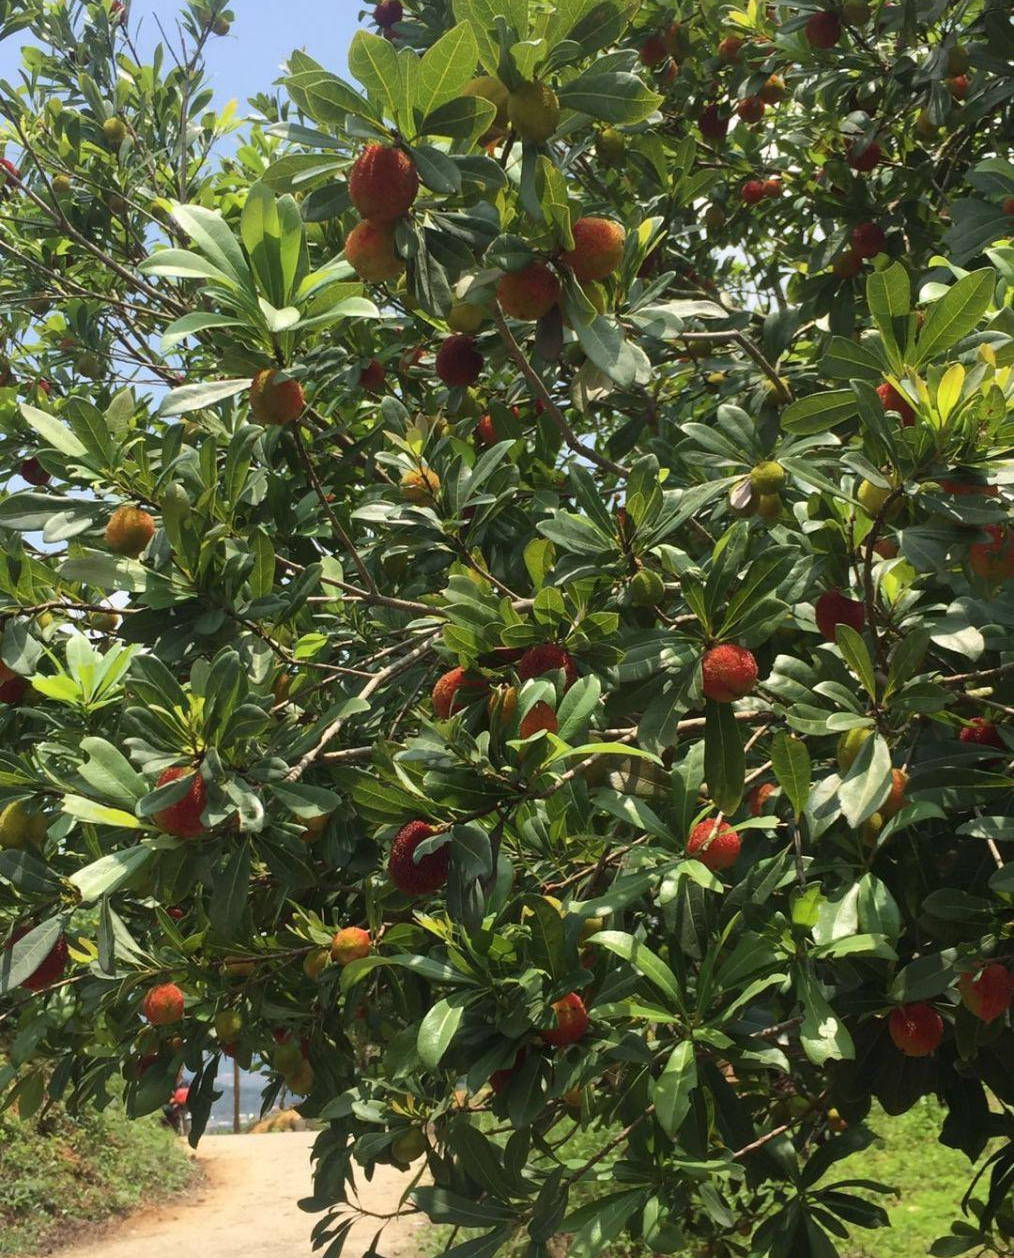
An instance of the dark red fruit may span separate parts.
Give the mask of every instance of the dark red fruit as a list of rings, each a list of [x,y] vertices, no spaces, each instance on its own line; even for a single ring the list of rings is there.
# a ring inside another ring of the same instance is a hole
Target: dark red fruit
[[[729,120],[720,113],[719,107],[714,103],[705,107],[698,116],[698,126],[703,138],[720,142],[725,138],[728,128]]]
[[[22,462],[19,468],[19,474],[27,483],[40,487],[47,485],[51,479],[50,474],[35,457],[29,457]]]
[[[565,685],[568,689],[577,679],[577,671],[572,656],[564,649],[554,644],[543,644],[528,649],[521,658],[516,671],[523,682],[551,672],[562,670],[565,675]]]
[[[196,838],[206,831],[201,818],[206,802],[206,785],[199,771],[187,766],[173,766],[159,774],[156,785],[160,787],[192,774],[191,784],[185,795],[174,803],[154,814],[153,819],[162,831],[180,838]]]
[[[919,1002],[897,1007],[890,1013],[888,1026],[890,1036],[896,1047],[906,1056],[915,1057],[927,1056],[936,1050],[943,1036],[943,1021],[939,1013],[930,1005]]]
[[[841,34],[841,20],[836,13],[828,11],[814,13],[808,20],[805,27],[805,35],[811,46],[820,49],[829,49],[837,43]]]
[[[888,382],[883,382],[876,391],[885,411],[894,411],[898,413],[903,427],[911,426],[915,421],[916,415],[914,410],[905,397]]]
[[[766,195],[765,183],[761,180],[756,179],[746,180],[742,186],[740,195],[743,201],[748,204],[756,204],[763,200]]]
[[[448,843],[430,853],[423,855],[416,863],[414,856],[417,847],[436,832],[434,827],[421,820],[414,820],[402,827],[393,840],[388,862],[388,874],[397,888],[407,895],[419,895],[435,891],[445,884],[449,875],[450,851]]]
[[[403,6],[400,0],[380,0],[373,12],[373,20],[380,29],[388,29],[403,20]]]
[[[863,602],[849,598],[836,589],[826,591],[818,598],[815,609],[817,628],[826,641],[833,643],[836,639],[836,627],[840,624],[848,625],[857,632],[861,631],[865,622],[865,610]]]
[[[22,981],[21,986],[31,992],[36,993],[50,986],[59,980],[65,971],[68,959],[68,949],[65,937],[61,934],[47,955],[32,974]],[[16,943],[34,928],[34,924],[18,926],[14,931],[4,951],[10,951]]]
[[[437,352],[435,365],[438,377],[449,387],[467,387],[477,381],[483,366],[483,359],[477,348],[473,337],[463,334],[453,334],[445,339]]]
[[[959,740],[965,743],[1005,750],[1006,746],[995,724],[981,717],[974,717],[961,730],[959,734]]]
[[[380,361],[374,358],[362,368],[359,379],[359,386],[365,391],[372,393],[378,392],[383,386],[386,380],[386,369]]]
[[[984,965],[978,972],[962,974],[957,983],[963,1004],[975,1016],[984,1022],[990,1022],[1006,1013],[1014,994],[1014,977],[1005,965],[995,962]]]
[[[874,141],[864,147],[860,142],[856,141],[849,145],[846,156],[848,164],[855,170],[861,172],[868,172],[874,169],[880,162],[882,158],[882,150],[879,144]]]
[[[856,226],[852,231],[851,236],[852,251],[861,259],[871,258],[884,251],[886,243],[886,235],[880,226],[871,222],[866,222]]]

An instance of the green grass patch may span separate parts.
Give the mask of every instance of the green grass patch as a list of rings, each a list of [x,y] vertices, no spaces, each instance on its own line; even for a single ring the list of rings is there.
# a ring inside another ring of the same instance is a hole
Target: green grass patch
[[[153,1200],[158,1201],[187,1186],[197,1172],[179,1140],[154,1117],[131,1121],[115,1106],[102,1113],[92,1113],[75,1120],[58,1107],[41,1121],[22,1122],[10,1114],[0,1114],[0,1255],[22,1258],[70,1238],[83,1224],[100,1222]]]

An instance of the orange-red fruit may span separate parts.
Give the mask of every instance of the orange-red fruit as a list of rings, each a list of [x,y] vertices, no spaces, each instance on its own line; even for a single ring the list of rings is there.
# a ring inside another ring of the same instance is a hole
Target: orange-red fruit
[[[758,91],[758,97],[767,104],[775,104],[784,98],[786,91],[785,82],[779,74],[771,74],[762,85]]]
[[[780,179],[776,177],[771,177],[763,181],[764,193],[765,197],[769,198],[773,198],[781,196],[783,189],[782,183]]]
[[[768,782],[760,784],[752,790],[748,798],[748,805],[751,816],[756,817],[762,814],[766,801],[777,789],[774,783]]]
[[[19,704],[29,686],[26,678],[13,672],[8,666],[0,662],[0,702],[13,706]]]
[[[522,739],[526,739],[537,733],[544,731],[555,734],[559,728],[557,716],[554,710],[545,701],[537,701],[521,720],[519,732]]]
[[[465,334],[452,334],[443,341],[436,355],[435,366],[438,377],[449,387],[467,387],[477,381],[483,366],[483,357],[476,347],[475,339]]]
[[[720,59],[728,64],[738,62],[741,49],[744,41],[740,37],[731,35],[726,37],[719,43],[717,52]]]
[[[833,643],[836,639],[836,627],[840,624],[847,624],[857,632],[861,631],[865,622],[865,611],[863,602],[849,598],[836,589],[831,589],[820,595],[815,606],[816,622],[819,631],[826,641]]]
[[[892,1010],[888,1022],[889,1034],[896,1047],[906,1056],[915,1057],[927,1056],[936,1050],[943,1036],[943,1021],[939,1013],[928,1004],[919,1002],[900,1006]]]
[[[849,145],[846,155],[848,164],[855,170],[861,172],[868,172],[872,170],[880,163],[882,156],[882,150],[880,145],[874,141],[870,143],[864,148],[858,140]]]
[[[886,243],[886,236],[882,228],[877,224],[870,222],[865,222],[858,225],[852,230],[851,237],[852,250],[859,258],[865,259],[871,258],[884,251]]]
[[[892,784],[890,792],[884,803],[878,810],[883,820],[888,820],[901,810],[908,802],[906,794],[908,779],[907,773],[899,768],[891,768]]]
[[[837,43],[841,34],[841,20],[836,13],[828,11],[814,13],[808,20],[805,27],[805,34],[810,46],[821,49],[829,49]]]
[[[660,35],[655,34],[648,37],[641,46],[640,57],[642,64],[649,68],[656,68],[668,57],[668,49],[665,39]]]
[[[559,1047],[565,1047],[582,1039],[589,1027],[589,1018],[584,1004],[580,996],[573,992],[555,1002],[551,1006],[556,1023],[552,1028],[544,1030],[540,1033],[544,1042]]]
[[[991,747],[1004,750],[1006,746],[995,724],[981,717],[973,717],[961,730],[959,734],[959,740],[968,744]]]
[[[990,541],[973,544],[969,551],[969,562],[972,569],[977,575],[991,582],[1006,580],[1014,576],[1014,532],[997,524],[984,525],[984,530],[990,537]]]
[[[305,410],[305,400],[303,390],[299,381],[286,376],[274,369],[266,369],[257,373],[253,379],[249,393],[252,414],[258,423],[269,425],[285,425],[295,422]]]
[[[485,414],[479,420],[474,430],[475,440],[482,445],[488,447],[496,444],[499,440],[491,414]]]
[[[544,316],[557,304],[560,294],[560,282],[552,270],[542,261],[533,261],[521,270],[505,273],[499,282],[497,292],[499,304],[506,314],[512,317],[525,320],[536,320]]]
[[[1005,198],[1002,204],[1002,208],[1005,214],[1014,215],[1014,196]]]
[[[898,413],[903,427],[911,426],[915,421],[915,411],[905,397],[888,382],[883,382],[876,391],[885,411],[894,411]]]
[[[140,508],[125,505],[117,508],[112,514],[107,524],[104,535],[106,544],[114,553],[135,558],[140,555],[150,541],[155,531],[155,521],[149,513]]]
[[[554,644],[543,644],[529,648],[520,659],[517,670],[522,681],[530,680],[548,673],[563,670],[565,677],[565,687],[569,688],[577,679],[577,671],[572,656],[564,649]]]
[[[723,703],[731,702],[744,696],[752,691],[757,680],[758,672],[756,661],[751,651],[735,644],[724,644],[709,649],[704,655],[701,663],[703,692],[706,698]]]
[[[361,222],[352,229],[345,241],[345,257],[360,279],[369,282],[384,282],[398,277],[405,268],[405,262],[396,251],[393,225],[388,223]]]
[[[157,780],[157,788],[192,774],[190,787],[181,799],[154,814],[152,818],[163,832],[182,838],[197,838],[206,831],[201,818],[206,802],[206,785],[199,771],[187,766],[175,766],[162,771]]]
[[[184,1014],[185,999],[182,990],[174,983],[164,983],[151,988],[146,994],[142,1003],[142,1012],[150,1024],[157,1026],[164,1026],[180,1021]]]
[[[461,710],[488,690],[488,684],[484,678],[470,676],[466,668],[456,667],[443,674],[434,685],[432,692],[433,711],[437,718],[443,720]],[[459,698],[459,691],[463,691]]]
[[[713,872],[723,871],[732,867],[738,858],[741,847],[741,841],[736,831],[725,822],[720,823],[714,818],[697,824],[691,831],[686,844],[687,854],[700,862]]]
[[[417,847],[426,839],[435,833],[434,827],[421,820],[413,820],[400,829],[393,841],[388,862],[388,873],[395,886],[408,896],[433,892],[445,884],[449,875],[450,852],[448,844],[421,857],[417,863],[413,858]]]
[[[763,117],[766,107],[764,101],[759,95],[745,97],[736,104],[736,113],[744,123],[752,124],[757,122]]]
[[[702,137],[719,142],[725,138],[728,128],[728,119],[721,114],[719,108],[715,103],[703,108],[698,117],[698,124]]]
[[[378,392],[383,386],[386,380],[386,370],[380,361],[374,358],[362,368],[359,379],[359,386],[364,390],[371,393]]]
[[[368,956],[371,950],[371,937],[367,930],[357,927],[347,927],[340,930],[333,936],[330,950],[332,960],[342,966],[346,965],[354,961]]]
[[[39,992],[57,982],[65,971],[68,958],[68,949],[65,937],[61,933],[50,951],[39,965],[20,985],[27,990],[34,993]],[[5,947],[5,951],[11,951],[14,945],[34,928],[34,924],[26,924],[16,928],[12,933],[10,941]]]
[[[765,185],[764,181],[755,179],[751,179],[744,182],[741,188],[741,197],[744,202],[748,204],[756,204],[763,200],[766,194]]]
[[[419,176],[412,158],[403,149],[372,143],[364,149],[350,171],[348,179],[348,192],[353,205],[362,217],[375,223],[391,222],[405,214],[416,198],[419,187]]]
[[[574,248],[561,254],[561,261],[571,269],[578,280],[584,282],[601,280],[616,270],[622,258],[625,240],[625,229],[619,224],[603,217],[587,216],[576,221],[572,228]]]
[[[1014,993],[1014,975],[1002,964],[995,962],[984,965],[977,973],[964,973],[957,982],[963,1005],[975,1016],[984,1022],[990,1022],[1003,1015],[1009,1007]]]
[[[968,75],[960,74],[947,79],[946,84],[949,92],[954,99],[959,100],[964,100],[967,95],[969,84]]]

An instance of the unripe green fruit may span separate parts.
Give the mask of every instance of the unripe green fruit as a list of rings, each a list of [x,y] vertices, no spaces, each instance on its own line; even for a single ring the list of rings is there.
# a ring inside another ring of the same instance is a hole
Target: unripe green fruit
[[[545,83],[536,81],[523,84],[509,94],[507,107],[509,122],[523,139],[537,143],[544,142],[554,133],[559,123],[560,115],[559,101],[554,91]]]
[[[9,804],[0,811],[0,849],[10,849],[21,850],[31,847],[40,847],[46,836],[47,824],[45,815],[41,813],[32,814],[25,800],[19,800]]]
[[[776,494],[784,487],[787,478],[785,470],[778,462],[769,460],[759,463],[750,473],[750,484],[757,494],[762,495]]]
[[[220,1042],[227,1044],[233,1043],[243,1026],[243,1017],[236,1009],[225,1009],[216,1014],[214,1021],[215,1034]]]
[[[756,497],[756,514],[764,519],[775,519],[782,511],[782,502],[780,496],[775,492],[774,494],[761,494]]]
[[[391,1153],[394,1161],[402,1165],[409,1165],[425,1153],[428,1146],[423,1132],[416,1128],[412,1128],[397,1138],[391,1145]]]
[[[889,488],[877,486],[867,480],[863,480],[860,485],[856,494],[857,500],[869,517],[874,518],[879,515],[885,503],[893,491]],[[890,520],[896,516],[900,508],[900,501],[895,501],[887,511],[884,518]]]
[[[58,174],[53,177],[52,182],[52,188],[55,195],[59,197],[68,195],[72,189],[72,180],[70,176],[65,174]]]
[[[640,607],[650,607],[657,606],[665,596],[665,587],[663,578],[659,573],[651,569],[641,568],[632,578],[630,584],[630,595],[632,605]]]
[[[605,167],[613,167],[622,163],[626,149],[626,139],[622,132],[612,127],[607,127],[598,134],[595,145],[596,156]]]
[[[497,77],[483,74],[471,80],[462,90],[462,95],[476,97],[490,102],[497,110],[489,130],[480,139],[480,143],[488,143],[500,137],[506,129],[508,118],[508,89]]]
[[[305,975],[315,981],[323,972],[331,962],[331,954],[329,949],[321,948],[312,951],[305,956],[303,963],[303,970]]]
[[[106,142],[111,148],[118,148],[126,138],[128,133],[126,125],[120,117],[112,117],[105,120],[102,125],[103,134]]]
[[[477,304],[464,301],[454,303],[447,315],[447,323],[449,328],[455,332],[471,334],[477,332],[487,318],[487,312],[483,307]]]
[[[231,23],[223,16],[220,15],[214,19],[212,26],[212,30],[215,35],[222,36],[227,35],[231,27]]]
[[[287,1042],[278,1045],[274,1051],[272,1062],[274,1069],[284,1076],[288,1077],[294,1074],[300,1067],[304,1059],[300,1045],[295,1042]]]
[[[840,736],[837,747],[837,761],[839,769],[843,774],[849,771],[857,757],[863,745],[873,732],[870,727],[858,727],[846,731]]]
[[[882,830],[884,823],[881,813],[878,812],[873,814],[861,825],[860,832],[860,837],[862,842],[867,845],[873,845]]]

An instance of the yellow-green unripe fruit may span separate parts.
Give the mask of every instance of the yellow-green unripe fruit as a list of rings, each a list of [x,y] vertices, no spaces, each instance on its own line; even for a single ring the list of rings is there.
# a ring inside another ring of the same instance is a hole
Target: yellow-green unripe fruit
[[[765,519],[774,519],[780,514],[782,507],[781,497],[775,492],[774,494],[759,494],[756,498],[756,514]]]
[[[391,1153],[394,1160],[398,1163],[404,1165],[411,1164],[427,1150],[427,1142],[421,1130],[413,1128],[398,1137],[391,1145]]]
[[[128,133],[126,125],[120,117],[112,117],[105,120],[102,125],[103,134],[107,144],[111,147],[118,148],[126,138]]]
[[[595,147],[596,156],[604,166],[611,167],[621,164],[625,155],[626,145],[626,139],[622,132],[612,127],[607,127],[600,132],[596,138]]]
[[[865,742],[873,733],[872,729],[865,727],[860,727],[845,731],[840,737],[837,746],[837,762],[841,773],[847,773],[852,766]]]
[[[538,144],[548,139],[556,130],[560,119],[560,105],[555,92],[547,85],[539,81],[534,81],[523,84],[508,95],[508,119],[521,138]]]
[[[865,512],[872,518],[877,518],[893,489],[878,486],[867,480],[863,480],[858,489],[856,497]],[[887,511],[885,518],[892,519],[897,513],[900,507],[900,501],[895,501]]]
[[[55,195],[59,197],[68,195],[71,191],[72,187],[72,179],[69,175],[63,174],[56,174],[52,180],[52,188]]]
[[[303,971],[308,978],[315,980],[319,977],[331,962],[331,954],[329,949],[324,948],[313,950],[306,955],[303,962]]]
[[[594,916],[585,919],[580,932],[580,942],[584,943],[595,934],[604,929],[605,925],[605,918],[598,916]]]
[[[235,1009],[226,1009],[216,1014],[214,1021],[215,1032],[219,1041],[226,1044],[233,1043],[243,1026],[243,1016]]]
[[[45,814],[31,812],[26,801],[20,800],[9,804],[0,811],[0,848],[17,849],[40,846],[45,839],[47,827]]]
[[[495,76],[483,75],[472,79],[462,90],[462,95],[480,98],[489,102],[497,109],[491,128],[480,138],[483,143],[496,138],[505,131],[508,120],[508,88]]]
[[[785,469],[776,461],[769,460],[760,463],[751,470],[750,477],[751,486],[759,495],[776,494],[784,487],[787,479]]]
[[[477,332],[487,318],[487,312],[481,305],[465,301],[453,303],[447,317],[448,327],[455,332],[470,334]]]
[[[654,570],[642,568],[632,578],[630,584],[631,603],[635,606],[644,607],[650,607],[657,606],[665,596],[665,587],[663,577]]]
[[[860,837],[862,842],[867,845],[873,845],[882,830],[884,823],[881,813],[878,812],[871,815],[866,821],[862,823],[860,830]]]

